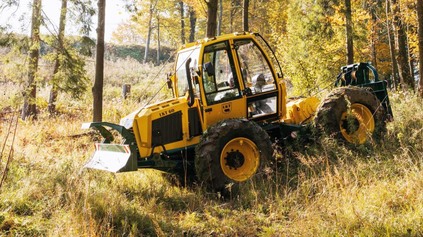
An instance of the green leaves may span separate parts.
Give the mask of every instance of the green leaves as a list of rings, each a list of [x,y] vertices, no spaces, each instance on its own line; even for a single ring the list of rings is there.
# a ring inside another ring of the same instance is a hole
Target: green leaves
[[[74,50],[65,48],[63,51],[56,56],[59,64],[58,72],[53,75],[51,82],[58,90],[68,93],[74,98],[79,98],[86,92],[89,80],[85,68],[85,59],[78,55]]]

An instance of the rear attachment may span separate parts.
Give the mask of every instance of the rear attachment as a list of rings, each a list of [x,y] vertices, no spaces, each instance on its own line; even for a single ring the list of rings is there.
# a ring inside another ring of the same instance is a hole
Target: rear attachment
[[[387,113],[387,117],[388,121],[393,121],[393,114],[390,103],[387,90],[388,84],[386,80],[380,80],[377,72],[375,68],[369,63],[364,63],[359,63],[348,65],[341,68],[342,72],[338,76],[335,85],[336,87],[341,86],[349,86],[349,85],[361,87],[368,87],[372,89],[372,93],[377,97]]]

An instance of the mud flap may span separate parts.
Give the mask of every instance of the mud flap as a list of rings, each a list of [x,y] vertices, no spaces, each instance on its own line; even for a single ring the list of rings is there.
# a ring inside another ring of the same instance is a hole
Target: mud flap
[[[123,172],[136,171],[138,167],[137,166],[136,154],[132,153],[129,145],[125,145],[102,143],[95,143],[96,150],[93,156],[84,166],[84,168],[98,169],[116,173],[119,172]]]

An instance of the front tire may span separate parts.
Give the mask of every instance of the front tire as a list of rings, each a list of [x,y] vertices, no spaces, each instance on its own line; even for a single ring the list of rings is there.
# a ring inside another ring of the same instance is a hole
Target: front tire
[[[323,100],[319,106],[317,114],[314,120],[315,126],[326,135],[354,144],[363,144],[368,141],[372,140],[379,141],[386,132],[386,112],[378,99],[368,88],[350,87],[342,87],[335,89]]]
[[[218,192],[225,196],[230,193],[234,194],[239,190],[239,186],[249,180],[253,180],[258,179],[267,173],[267,168],[269,165],[273,153],[272,146],[268,134],[258,125],[245,119],[230,119],[219,122],[210,127],[202,137],[196,148],[195,168],[198,179],[211,191]]]

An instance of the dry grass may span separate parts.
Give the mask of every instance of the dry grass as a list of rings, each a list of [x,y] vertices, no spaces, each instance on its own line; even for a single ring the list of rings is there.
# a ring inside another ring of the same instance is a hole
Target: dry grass
[[[0,188],[0,235],[19,236],[245,236],[423,236],[423,120],[422,101],[413,95],[400,93],[391,95],[395,118],[394,122],[389,124],[387,135],[381,145],[365,145],[355,148],[342,146],[329,139],[301,146],[285,147],[275,173],[265,187],[251,186],[251,193],[223,201],[197,187],[186,188],[173,186],[158,171],[144,170],[130,173],[116,174],[82,169],[83,164],[93,151],[93,136],[73,136],[86,132],[80,129],[81,123],[91,119],[91,97],[89,93],[78,102],[62,94],[59,99],[59,115],[50,119],[46,112],[47,88],[40,88],[40,119],[36,121],[19,121],[13,156],[4,185]],[[144,91],[154,91],[144,78],[134,79],[135,72],[126,79],[124,75],[132,68],[142,71],[141,66],[133,62],[119,64],[122,68],[107,74],[109,78],[105,90],[104,120],[114,122],[145,102]],[[14,113],[3,113],[0,117],[0,142],[4,141],[8,132],[8,124]],[[132,80],[140,80],[133,87],[133,96],[124,102],[120,97],[122,83],[136,83]],[[13,110],[11,97],[2,96],[0,111]],[[156,84],[155,89],[160,88],[165,78],[162,72],[151,84]],[[0,169],[3,175],[6,158],[3,153]],[[151,67],[146,74],[153,75],[160,69]],[[12,145],[9,139],[4,152],[9,152]],[[157,100],[166,96],[165,88]]]

